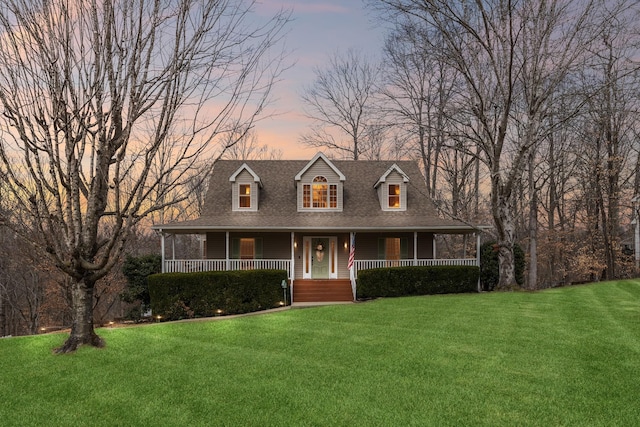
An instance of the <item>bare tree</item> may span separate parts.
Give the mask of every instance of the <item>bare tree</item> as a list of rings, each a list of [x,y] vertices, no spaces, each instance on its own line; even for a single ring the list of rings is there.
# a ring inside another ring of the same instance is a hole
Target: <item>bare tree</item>
[[[282,150],[271,148],[267,144],[260,145],[257,135],[251,129],[238,135],[228,135],[233,140],[229,141],[231,146],[225,153],[223,157],[226,159],[245,160],[280,160],[283,154]]]
[[[343,157],[358,160],[361,155],[379,151],[380,138],[375,138],[380,135],[375,104],[375,98],[380,76],[380,68],[351,48],[344,54],[337,53],[329,59],[327,68],[315,68],[316,80],[310,87],[305,89],[301,97],[308,107],[307,115],[318,122],[309,132],[300,138],[301,143],[313,147],[324,147]]]
[[[283,11],[262,23],[251,15],[253,2],[228,0],[214,1],[175,0],[166,2],[74,0],[1,0],[0,5],[0,103],[2,107],[0,150],[0,178],[7,182],[15,214],[8,224],[24,236],[37,236],[33,243],[71,279],[73,323],[70,335],[58,352],[69,352],[84,344],[103,346],[103,340],[94,332],[92,307],[96,282],[107,274],[117,262],[134,226],[149,214],[180,201],[186,196],[178,191],[184,185],[189,169],[205,159],[215,159],[226,147],[220,141],[240,123],[245,128],[264,111],[271,88],[281,69],[283,53],[275,51],[290,14]]]
[[[498,241],[500,277],[497,289],[509,289],[515,286],[513,245],[516,239],[515,231],[516,191],[524,172],[531,148],[539,141],[538,127],[544,108],[555,88],[560,84],[584,49],[584,39],[586,32],[594,30],[587,24],[591,5],[578,1],[547,2],[543,0],[528,2],[513,2],[506,0],[467,2],[451,2],[443,0],[382,0],[383,8],[422,21],[423,25],[436,31],[445,40],[444,47],[432,42],[427,48],[432,49],[448,64],[459,72],[466,89],[456,97],[460,110],[467,113],[467,122],[461,122],[460,132],[478,146],[480,156],[490,173],[492,214]],[[520,120],[531,120],[526,138],[519,138],[515,125]],[[526,103],[530,109],[525,117],[518,115],[517,107]],[[526,39],[535,35],[536,45]]]
[[[385,88],[382,93],[387,101],[382,109],[385,113],[384,117],[400,130],[410,149],[422,162],[426,182],[431,197],[436,197],[440,154],[446,142],[447,115],[445,111],[453,93],[453,88],[456,83],[456,71],[441,60],[435,51],[425,47],[433,43],[444,42],[437,32],[423,26],[410,17],[399,22],[387,37],[384,48],[385,58]]]
[[[607,2],[601,12],[601,19],[608,24],[600,34],[590,57],[591,67],[584,70],[584,80],[587,88],[595,92],[588,100],[584,139],[593,154],[591,161],[593,168],[589,176],[589,181],[597,180],[591,188],[596,213],[594,226],[598,228],[602,236],[606,267],[603,273],[603,278],[616,278],[616,260],[620,245],[621,200],[624,182],[630,182],[629,170],[626,166],[629,161],[635,130],[638,126],[637,112],[639,108],[638,95],[640,91],[640,65],[637,58],[640,46],[638,19],[640,15],[637,2],[621,1]]]

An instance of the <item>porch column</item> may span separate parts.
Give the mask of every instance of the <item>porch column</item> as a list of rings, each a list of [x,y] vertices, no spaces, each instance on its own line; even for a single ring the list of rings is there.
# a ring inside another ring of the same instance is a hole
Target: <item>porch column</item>
[[[165,263],[165,233],[161,230],[160,229],[161,239],[161,272],[164,273],[166,272]]]
[[[290,271],[289,275],[291,276],[289,278],[292,282],[295,274],[295,234],[292,230],[291,235],[291,245],[290,243],[291,251],[291,256]]]
[[[417,231],[414,231],[413,235],[414,239],[413,251],[414,257],[413,265],[416,266],[418,265],[417,260],[417,243],[418,245]]]
[[[225,270],[229,271],[230,267],[229,250],[229,231],[225,232]]]
[[[353,261],[349,270],[351,284],[353,297],[354,301],[356,300],[356,279],[357,275],[355,257],[355,238],[356,232],[349,232],[349,260],[351,260],[353,254]]]
[[[476,262],[478,267],[480,267],[480,260],[481,236],[479,231],[477,231],[476,234]],[[478,278],[477,288],[478,292],[482,291],[480,279],[480,275]]]
[[[172,237],[172,260],[175,260],[175,234],[173,234]]]
[[[437,259],[436,248],[436,237],[435,232],[432,236],[432,245],[433,259]]]

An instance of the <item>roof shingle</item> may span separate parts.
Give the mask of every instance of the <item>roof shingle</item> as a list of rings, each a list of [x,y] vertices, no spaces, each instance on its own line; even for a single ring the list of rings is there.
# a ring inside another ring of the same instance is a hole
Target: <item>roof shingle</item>
[[[440,218],[433,203],[428,195],[424,179],[416,163],[411,161],[356,161],[336,160],[331,162],[345,175],[342,212],[298,212],[295,177],[309,162],[304,160],[255,160],[251,161],[221,160],[214,167],[201,217],[195,220],[153,226],[153,228],[176,232],[189,232],[213,230],[255,230],[259,229],[282,230],[307,229],[326,230],[326,229],[352,231],[380,229],[397,230],[413,230],[451,232],[471,232],[474,228],[459,221]],[[228,179],[245,162],[259,177],[262,184],[257,212],[244,212],[232,211],[232,184]],[[405,211],[382,211],[374,185],[394,163],[408,176],[407,191],[407,207]]]

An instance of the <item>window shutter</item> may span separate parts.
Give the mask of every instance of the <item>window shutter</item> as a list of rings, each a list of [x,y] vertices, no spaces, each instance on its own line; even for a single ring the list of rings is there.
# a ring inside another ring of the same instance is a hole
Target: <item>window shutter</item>
[[[234,259],[239,259],[240,257],[240,239],[238,238],[232,238],[231,241],[231,258]]]
[[[379,238],[378,241],[378,259],[381,260],[385,260],[386,258],[386,239],[384,238]]]
[[[263,257],[263,239],[261,238],[255,238],[254,241],[255,259],[262,259]]]
[[[409,257],[408,252],[408,238],[401,238],[400,241],[400,255],[401,259],[408,259]]]

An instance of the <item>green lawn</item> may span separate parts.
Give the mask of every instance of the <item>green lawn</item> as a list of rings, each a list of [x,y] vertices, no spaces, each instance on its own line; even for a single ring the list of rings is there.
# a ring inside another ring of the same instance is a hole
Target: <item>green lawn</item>
[[[212,321],[158,324],[141,327],[98,330],[108,343],[104,349],[82,348],[74,355],[53,355],[50,350],[64,342],[64,334],[0,339],[0,423],[4,426],[53,425],[68,426],[186,426],[209,425],[236,426],[447,426],[530,426],[631,426],[640,423],[640,281],[622,281],[527,293],[499,293],[399,298],[357,304],[289,310],[262,315]]]

